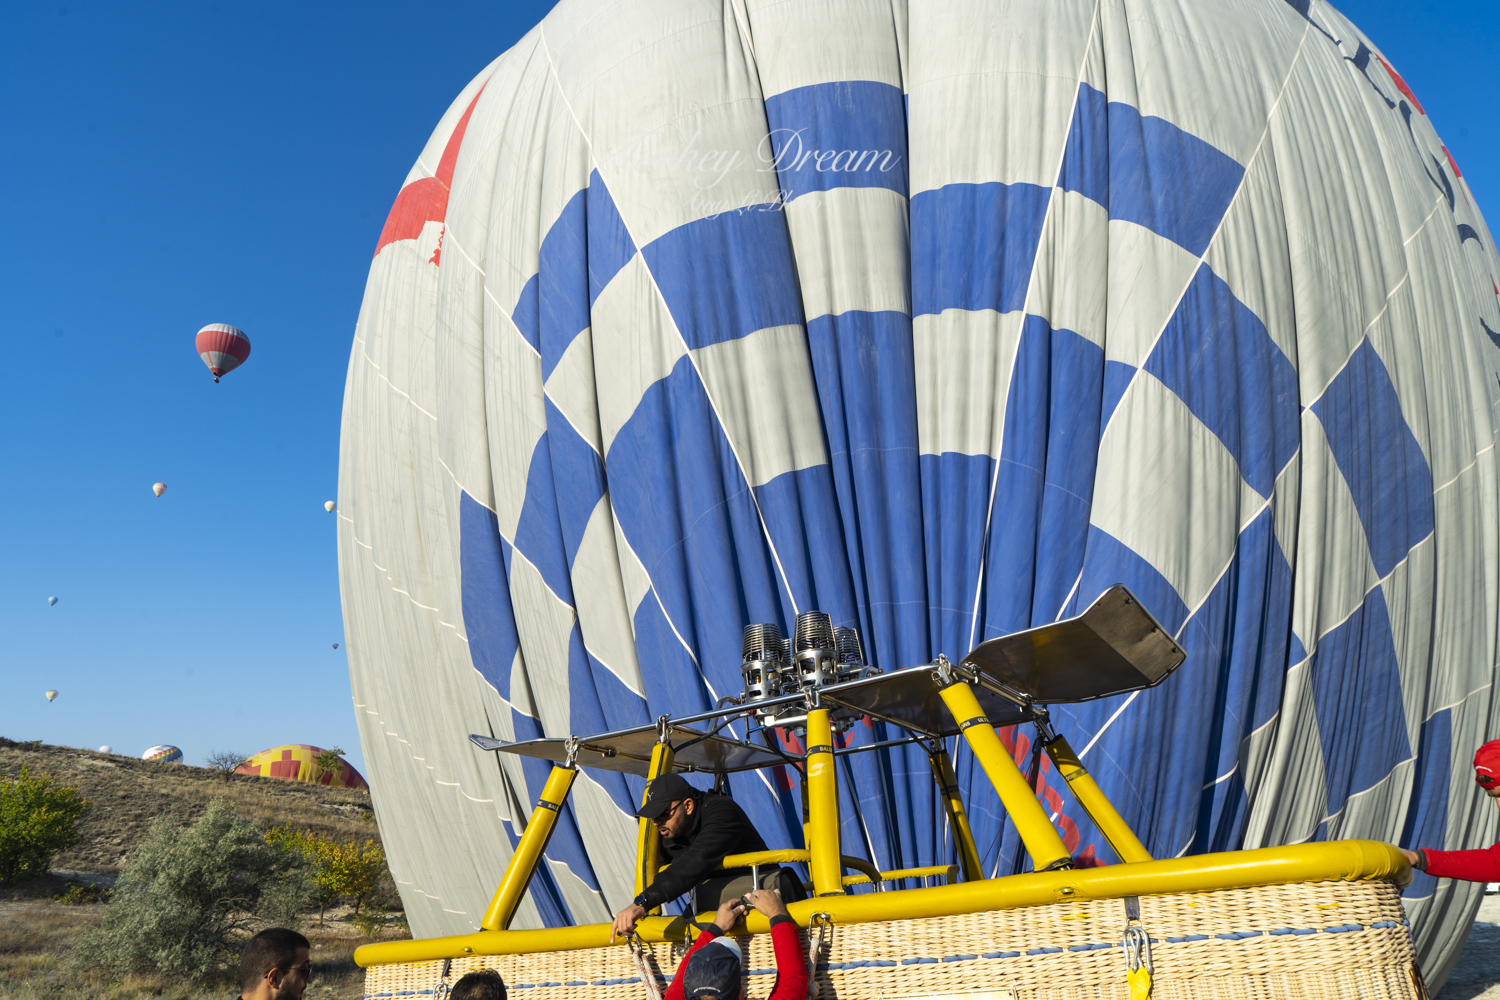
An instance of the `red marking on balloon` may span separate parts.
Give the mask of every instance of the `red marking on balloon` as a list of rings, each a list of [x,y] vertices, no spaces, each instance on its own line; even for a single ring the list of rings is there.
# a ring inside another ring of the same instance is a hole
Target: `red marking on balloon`
[[[1419,113],[1425,116],[1425,111],[1417,98],[1401,76],[1381,57],[1377,55],[1377,58],[1390,76],[1400,92],[1409,100]]]
[[[1455,175],[1460,178],[1463,176],[1456,163],[1451,153],[1445,145],[1441,147]]]
[[[387,245],[397,241],[417,238],[428,221],[444,222],[450,189],[458,154],[472,113],[483,90],[482,85],[456,125],[444,149],[435,175],[410,182],[401,189],[388,216],[378,241],[374,257]],[[440,248],[428,262],[436,265],[439,261]]]

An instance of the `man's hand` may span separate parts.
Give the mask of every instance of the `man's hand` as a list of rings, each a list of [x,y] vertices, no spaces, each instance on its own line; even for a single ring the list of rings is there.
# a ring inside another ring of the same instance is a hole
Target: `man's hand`
[[[639,905],[632,903],[617,913],[614,919],[611,939],[628,936],[634,929],[636,924],[648,912],[645,908]]]
[[[716,913],[713,922],[724,934],[728,934],[745,911],[744,903],[738,898],[734,898],[721,904]]]
[[[1411,865],[1416,866],[1419,862],[1420,859],[1418,854],[1414,851],[1402,849],[1402,852],[1406,857]]]
[[[779,891],[763,889],[757,889],[747,894],[745,898],[762,914],[770,918],[780,915],[787,915],[788,911],[781,899]]]

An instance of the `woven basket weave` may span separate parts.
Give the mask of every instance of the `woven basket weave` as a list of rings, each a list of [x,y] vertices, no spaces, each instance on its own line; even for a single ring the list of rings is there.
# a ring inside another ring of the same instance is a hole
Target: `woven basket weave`
[[[1155,1000],[1218,1000],[1351,997],[1425,1000],[1398,889],[1385,881],[1307,883],[1140,897],[1140,921],[1151,937]],[[830,945],[818,957],[818,1000],[921,998],[933,1000],[1129,1000],[1120,938],[1127,920],[1121,900],[1103,900],[834,927]],[[441,961],[378,966],[366,970],[366,998],[433,996],[469,970],[492,967],[504,977],[513,1000],[646,1000],[646,993],[626,947],[455,959],[444,981]],[[770,993],[776,973],[769,935],[738,938],[747,958],[743,997],[761,999]],[[652,964],[664,989],[682,955],[681,945],[652,945]]]

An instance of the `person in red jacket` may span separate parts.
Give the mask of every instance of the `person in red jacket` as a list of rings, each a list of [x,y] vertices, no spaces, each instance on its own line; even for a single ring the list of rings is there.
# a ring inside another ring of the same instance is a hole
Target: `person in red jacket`
[[[680,964],[662,1000],[740,1000],[743,958],[738,943],[727,934],[746,910],[743,900],[734,899],[720,906],[710,927],[702,932]],[[769,918],[777,975],[769,1000],[807,1000],[808,972],[797,929],[778,893],[773,890],[757,889],[743,897]]]
[[[1439,851],[1426,848],[1404,851],[1412,866],[1433,876],[1484,882],[1500,882],[1500,842],[1486,849],[1458,851]],[[1483,744],[1475,754],[1474,763],[1477,784],[1500,806],[1500,739]]]

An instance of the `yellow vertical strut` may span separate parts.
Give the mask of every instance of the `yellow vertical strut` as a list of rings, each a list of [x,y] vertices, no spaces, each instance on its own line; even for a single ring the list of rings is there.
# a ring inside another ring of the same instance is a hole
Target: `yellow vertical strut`
[[[635,883],[635,892],[637,896],[653,883],[658,872],[660,857],[660,838],[654,820],[641,818],[638,823],[637,860]],[[645,795],[649,793],[649,782],[670,771],[675,754],[671,746],[665,742],[658,742],[653,749],[648,774],[647,790],[643,794],[642,807],[645,803]]]
[[[1042,744],[1058,771],[1067,781],[1074,796],[1109,843],[1121,861],[1127,863],[1155,860],[1107,798],[1092,777],[1084,768],[1076,754],[1063,736],[1056,735]]]
[[[1005,750],[993,726],[988,721],[971,687],[965,681],[958,681],[939,689],[942,697],[997,792],[1032,860],[1034,871],[1051,870],[1069,861],[1070,855],[1013,759]]]
[[[939,748],[929,755],[929,760],[947,811],[958,854],[964,882],[976,881],[983,877],[981,863],[957,784],[950,757],[946,750],[939,743]]]
[[[552,769],[493,898],[481,922],[482,930],[508,930],[510,923],[554,829],[560,811],[577,775],[576,767],[557,765]]]
[[[807,847],[810,853],[809,867],[816,896],[843,895],[837,784],[831,718],[829,709],[813,709],[806,714],[806,785],[808,792],[809,833]]]

